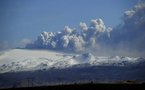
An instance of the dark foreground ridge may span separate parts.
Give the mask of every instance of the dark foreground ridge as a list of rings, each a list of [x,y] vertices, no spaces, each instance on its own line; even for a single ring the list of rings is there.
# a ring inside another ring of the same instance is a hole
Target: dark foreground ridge
[[[15,72],[0,74],[0,88],[11,88],[28,87],[32,87],[45,86],[51,85],[60,85],[58,86],[53,86],[52,88],[59,88],[67,87],[65,88],[74,87],[79,88],[83,87],[88,88],[85,86],[91,87],[99,87],[104,86],[100,83],[110,84],[127,84],[140,84],[143,82],[145,82],[145,65],[143,62],[143,65],[134,66],[126,67],[108,66],[88,66],[88,68],[85,64],[85,67],[78,67],[62,69],[54,69],[37,71],[25,72]],[[81,82],[82,83],[89,83],[92,82],[90,86],[90,84],[79,86]],[[94,83],[97,84],[99,83],[99,85],[94,85]],[[76,83],[75,85],[71,85],[75,83]],[[67,86],[62,86],[64,85],[69,85]],[[39,87],[42,88],[46,88],[44,87]],[[76,85],[77,83],[79,85]],[[129,80],[131,81],[128,81]],[[92,84],[93,83],[93,86]],[[51,86],[50,87],[51,89]]]
[[[8,88],[3,90],[33,90],[31,89],[38,90],[81,90],[79,89],[84,90],[84,89],[87,90],[103,90],[101,89],[107,90],[111,90],[109,89],[115,90],[119,90],[117,89],[124,90],[135,90],[133,89],[139,90],[143,90],[145,89],[144,85],[145,83],[141,83],[139,84],[138,82],[132,81],[124,81],[119,83],[113,84],[97,84],[93,83],[79,84],[75,84],[63,85],[47,86],[42,86],[32,87],[28,87],[12,88]]]

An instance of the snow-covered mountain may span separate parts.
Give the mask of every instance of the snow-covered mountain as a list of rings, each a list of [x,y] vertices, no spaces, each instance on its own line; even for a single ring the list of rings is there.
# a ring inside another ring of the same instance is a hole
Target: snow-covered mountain
[[[69,53],[59,52],[47,50],[39,50],[19,49],[11,49],[13,50],[1,51],[0,54],[0,88],[15,87],[23,87],[47,85],[65,84],[72,83],[83,83],[92,81],[98,83],[112,83],[124,80],[137,80],[145,82],[145,69],[144,71],[145,65],[145,58],[141,57],[137,57],[135,58],[131,57],[115,56],[100,56],[94,55],[90,53],[77,54],[75,53]]]
[[[8,51],[2,52],[1,51],[0,58],[0,73],[12,72],[29,71],[41,70],[45,70],[53,68],[59,69],[70,68],[77,66],[77,67],[86,65],[93,66],[122,66],[135,65],[141,62],[144,62],[145,60],[144,58],[139,57],[133,58],[129,57],[113,56],[103,57],[105,56],[95,56],[90,53],[78,54],[74,54],[58,52],[46,50],[36,50],[18,49],[13,49]]]

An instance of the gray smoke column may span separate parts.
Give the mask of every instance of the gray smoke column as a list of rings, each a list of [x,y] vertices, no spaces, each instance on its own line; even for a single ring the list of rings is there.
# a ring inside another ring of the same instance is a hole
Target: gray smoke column
[[[79,31],[78,31],[74,28],[70,28],[69,26],[65,26],[63,31],[59,32],[47,32],[45,31],[40,34],[40,36],[38,36],[36,41],[32,42],[31,44],[27,44],[26,47],[27,48],[38,48],[58,50],[67,50],[76,52],[80,52],[86,50],[86,48],[94,47],[93,48],[97,45],[97,39],[104,35],[105,35],[109,38],[110,33],[111,29],[112,28],[106,28],[106,27],[102,19],[94,19],[96,20],[91,20],[91,22],[89,26],[88,26],[84,23],[80,23],[80,28],[83,30]]]
[[[114,29],[111,33],[111,40],[112,40],[111,44],[118,48],[123,47],[125,47],[129,49],[129,50],[136,49],[141,51],[145,50],[145,2],[140,2],[131,9],[124,12],[123,21],[123,23],[119,25],[115,28]]]
[[[112,28],[108,27],[107,29],[102,19],[94,19],[96,20],[91,20],[91,22],[90,26],[88,26],[84,23],[80,23],[80,26],[83,31],[82,35],[84,39],[86,42],[87,46],[91,47],[92,48],[98,48],[96,47],[99,43],[98,42],[100,38],[105,37],[107,38],[105,39],[109,39],[110,37],[110,33],[112,30]]]
[[[86,23],[82,22],[80,22],[80,28],[74,29],[76,28],[70,28],[69,26],[65,26],[63,31],[57,32],[42,32],[37,38],[37,40],[31,43],[26,45],[26,48],[35,48],[39,49],[41,48],[45,49],[60,50],[72,51],[77,52],[81,52],[90,50],[90,52],[94,52],[94,53],[99,55],[100,53],[106,55],[122,55],[126,56],[131,54],[132,56],[137,55],[139,56],[142,55],[144,56],[145,48],[145,3],[143,0],[140,2],[131,9],[124,12],[123,19],[123,23],[120,24],[114,28],[106,27],[102,19],[97,19],[91,20],[90,24],[88,26]]]

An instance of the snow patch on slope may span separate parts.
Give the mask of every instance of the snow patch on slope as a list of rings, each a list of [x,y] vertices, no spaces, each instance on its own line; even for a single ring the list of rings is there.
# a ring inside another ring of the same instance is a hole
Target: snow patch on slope
[[[96,60],[94,56],[95,55],[93,55],[90,53],[85,53],[81,55],[77,55],[73,57],[77,62],[81,64],[88,63],[92,62],[92,61]]]
[[[91,66],[103,66],[101,65],[108,66],[125,66],[138,64],[140,62],[145,61],[145,59],[140,57],[134,58],[128,57],[112,56],[108,57],[100,56],[94,56],[94,55],[90,53],[78,54],[71,54],[58,52],[46,50],[28,50],[18,49],[15,49],[8,51],[1,55],[0,56],[0,73],[12,72],[25,71],[45,70],[47,70],[53,68],[58,69],[71,68],[75,66],[76,65],[83,65],[87,64]]]

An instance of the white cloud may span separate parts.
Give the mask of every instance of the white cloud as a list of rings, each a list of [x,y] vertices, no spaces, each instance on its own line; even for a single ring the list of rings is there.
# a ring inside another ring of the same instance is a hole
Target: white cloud
[[[62,42],[61,43],[64,48],[67,48],[69,43],[69,37],[65,35],[61,37]]]
[[[94,19],[96,20],[91,20],[91,23],[89,27],[84,23],[80,23],[80,26],[83,31],[81,32],[77,32],[76,29],[72,28],[68,27],[70,26],[65,26],[63,31],[54,33],[50,32],[45,32],[45,31],[40,34],[35,42],[27,45],[26,48],[45,48],[58,50],[60,49],[65,50],[69,50],[77,52],[83,51],[87,48],[89,47],[89,48],[93,46],[94,48],[97,43],[97,38],[100,38],[98,37],[104,35],[100,33],[104,33],[107,34],[106,32],[110,33],[111,29],[108,29],[108,32],[107,30],[102,19]]]
[[[96,34],[98,32],[104,32],[106,28],[102,19],[98,19],[94,20],[91,20],[91,24],[89,28],[95,30]]]
[[[84,41],[82,37],[80,36],[72,35],[70,38],[70,43],[72,47],[70,47],[74,49],[73,50],[77,52],[82,51],[84,50],[83,43],[84,45]]]
[[[68,34],[72,34],[72,32],[76,29],[72,29],[68,26],[65,26],[63,32],[63,33],[67,35]]]
[[[134,15],[135,11],[131,10],[129,11],[125,11],[125,13],[124,14],[129,17],[132,17]]]
[[[85,24],[87,23],[84,23],[80,22],[80,28],[85,31],[89,30],[88,29],[87,25]]]

